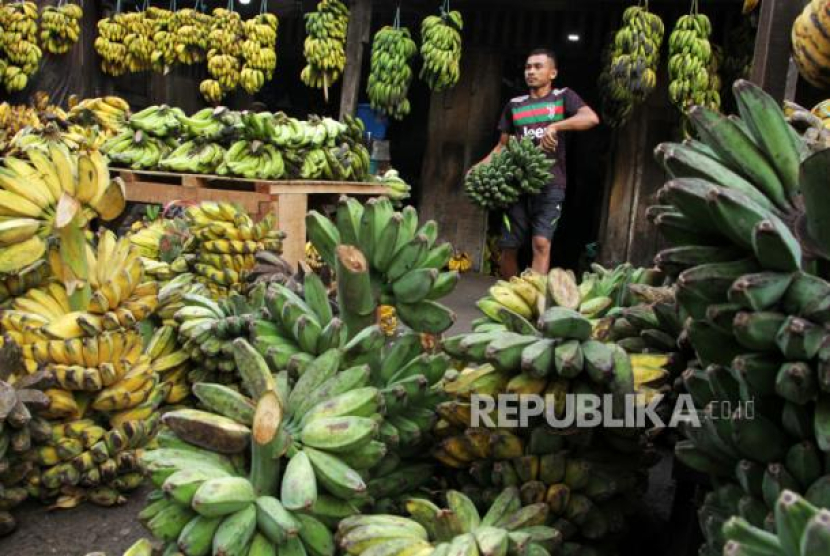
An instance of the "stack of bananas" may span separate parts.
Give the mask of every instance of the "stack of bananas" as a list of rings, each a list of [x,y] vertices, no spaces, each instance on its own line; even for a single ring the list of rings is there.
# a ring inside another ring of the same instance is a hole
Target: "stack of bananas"
[[[462,253],[453,255],[448,264],[448,269],[452,271],[456,270],[461,273],[468,272],[472,267],[472,260],[468,252],[462,252]]]
[[[669,100],[684,113],[693,105],[704,105],[717,110],[720,105],[720,95],[711,88],[711,77],[708,70],[712,57],[712,47],[709,40],[712,31],[710,19],[704,14],[698,14],[695,8],[695,13],[681,16],[678,20],[669,38],[669,60],[668,65],[670,82],[669,89]]]
[[[370,69],[367,85],[367,94],[372,108],[401,121],[409,113],[411,108],[407,95],[413,73],[408,61],[418,52],[417,46],[411,37],[410,31],[406,28],[383,26],[375,35],[372,47]]]
[[[308,87],[321,88],[327,91],[340,77],[344,70],[346,61],[345,50],[346,38],[350,12],[348,7],[339,0],[320,0],[315,10],[304,15],[307,35],[304,44],[304,54],[307,64],[301,72],[301,79]]]
[[[70,109],[67,116],[71,123],[85,127],[96,127],[105,138],[109,138],[125,127],[131,114],[129,105],[123,98],[111,95],[103,97],[84,99]]]
[[[156,24],[147,11],[143,10],[123,14],[123,21],[126,32],[123,42],[126,50],[126,58],[125,63],[128,70],[132,73],[144,72],[152,69],[152,56],[154,49],[154,37]]]
[[[378,183],[387,187],[388,189],[387,195],[396,205],[400,205],[400,202],[410,197],[411,186],[402,179],[398,171],[390,168],[377,178]]]
[[[17,524],[10,511],[27,499],[29,495],[25,482],[27,465],[21,459],[31,448],[33,442],[45,442],[51,438],[51,426],[39,413],[49,406],[49,399],[43,392],[35,388],[15,387],[4,381],[0,380],[0,426],[0,469],[2,469],[0,504],[0,537],[12,533],[16,528]],[[2,349],[7,350],[12,346],[5,345]]]
[[[419,77],[426,82],[432,91],[439,92],[454,87],[460,77],[460,68],[462,49],[462,41],[463,19],[461,13],[456,10],[448,11],[441,9],[441,16],[429,15],[422,21],[421,28],[422,44],[420,50],[423,62]]]
[[[370,154],[365,139],[365,126],[362,120],[347,114],[343,118],[346,128],[342,135],[339,137],[339,141],[344,143],[349,147],[350,163],[350,169],[351,179],[358,181],[369,181],[370,175]]]
[[[59,6],[45,6],[41,13],[41,27],[40,40],[47,52],[54,54],[63,54],[69,51],[78,40],[80,35],[80,22],[83,16],[83,10],[78,4],[66,3]]]
[[[170,152],[170,148],[165,141],[142,131],[135,131],[128,129],[104,141],[101,149],[115,165],[135,169],[153,169],[158,167],[160,161]]]
[[[356,246],[364,256],[377,291],[376,296],[381,304],[394,306],[398,317],[403,323],[415,331],[438,335],[451,327],[455,320],[455,314],[437,300],[451,293],[459,279],[459,272],[444,271],[453,251],[449,243],[439,244],[437,224],[433,221],[419,224],[417,211],[409,205],[397,213],[387,197],[372,198],[363,205],[354,198],[341,197],[336,212],[335,223],[317,211],[310,211],[306,217],[308,236],[325,263],[335,269],[336,251],[339,245]],[[366,306],[369,301],[351,299],[346,302]]]
[[[276,15],[269,13],[262,13],[251,19],[245,21],[244,26],[246,38],[242,45],[242,54],[244,61],[240,76],[240,82],[243,89],[250,94],[253,94],[261,89],[265,81],[270,81],[273,77],[273,73],[276,66],[276,44],[278,28],[278,19]]]
[[[79,126],[72,126],[68,129],[64,130],[59,122],[49,122],[40,128],[24,128],[12,137],[6,151],[6,156],[20,156],[32,149],[37,149],[47,154],[51,144],[60,144],[71,152],[75,152],[82,148],[91,149],[97,149],[103,142],[103,138],[95,138],[94,134],[87,133],[85,129]]]
[[[235,142],[225,151],[223,161],[216,169],[216,175],[235,175],[251,179],[277,180],[283,177],[285,170],[285,164],[282,156],[275,146],[258,140],[250,141],[244,139]]]
[[[207,38],[207,66],[211,79],[207,79],[201,82],[200,91],[208,102],[216,104],[229,92],[235,91],[240,81],[242,46],[244,39],[244,28],[240,14],[234,11],[222,8],[215,8],[212,13],[212,19],[210,25],[210,31]]]
[[[794,491],[785,488],[778,497],[771,518],[780,530],[774,535],[764,528],[754,526],[742,517],[733,517],[724,525],[723,534],[727,542],[726,553],[762,553],[795,554],[803,553],[818,554],[830,551],[830,514],[825,503],[812,503]]]
[[[72,155],[61,144],[50,144],[48,155],[36,148],[27,152],[29,161],[11,157],[4,158],[4,166],[0,168],[0,213],[3,217],[0,227],[0,275],[13,274],[22,271],[43,258],[47,250],[47,239],[53,235],[58,201],[64,193],[74,197],[90,215],[97,215],[104,220],[111,220],[123,211],[125,205],[124,186],[120,180],[111,180],[105,158],[98,150],[78,156]]]
[[[171,30],[175,31],[175,50],[178,62],[185,65],[191,65],[205,61],[208,48],[208,37],[210,29],[211,16],[190,8],[185,8],[174,11],[173,22],[170,26]]]
[[[468,556],[491,555],[517,556],[524,554],[547,556],[554,554],[576,554],[579,548],[563,541],[563,535],[556,527],[547,525],[550,512],[545,504],[528,504],[523,502],[516,488],[505,488],[482,515],[470,498],[460,491],[450,490],[445,493],[447,507],[443,509],[427,498],[415,497],[407,501],[406,509],[411,517],[390,514],[360,515],[343,519],[337,529],[336,542],[348,556],[369,556],[373,554],[427,556],[438,556],[450,554],[463,554]]]
[[[179,20],[175,16],[175,12],[157,7],[150,6],[147,11],[148,16],[153,24],[153,50],[151,54],[150,61],[153,70],[159,73],[163,73],[173,67],[179,58],[176,50],[178,27]]]
[[[37,3],[30,1],[22,1],[0,5],[0,28],[3,34],[0,44],[0,66],[2,82],[6,89],[10,93],[25,89],[30,79],[39,69],[42,56],[42,52],[38,44],[38,12]]]
[[[580,301],[577,310],[591,319],[600,318],[607,315],[616,307],[626,307],[632,305],[639,295],[644,295],[658,285],[663,277],[659,270],[641,267],[635,268],[628,262],[611,269],[607,269],[596,263],[591,263],[592,272],[583,273],[581,281],[578,286]]]
[[[820,89],[830,88],[830,80],[827,76],[828,68],[830,68],[830,42],[827,33],[830,28],[830,18],[827,13],[828,5],[828,0],[811,0],[804,8],[802,12],[794,21],[791,33],[791,38],[794,60],[802,77],[814,86]]]
[[[225,107],[205,108],[196,112],[191,116],[182,115],[178,117],[183,132],[189,139],[197,139],[203,142],[221,142],[228,137],[233,137],[241,126],[242,120],[241,114]]]
[[[707,538],[706,554],[721,554],[721,525],[737,511],[752,524],[763,528],[767,514],[773,510],[778,493],[787,488],[802,494],[825,491],[827,481],[821,461],[830,451],[830,397],[828,393],[825,304],[830,287],[823,270],[830,238],[823,216],[829,149],[811,152],[788,124],[778,103],[758,87],[744,80],[732,86],[740,117],[728,117],[704,107],[694,107],[688,116],[701,140],[688,152],[676,143],[659,147],[658,156],[672,178],[658,193],[658,202],[683,232],[666,236],[673,247],[657,256],[675,262],[676,300],[683,318],[683,336],[697,359],[681,376],[699,411],[702,426],[685,426],[686,439],[675,446],[676,457],[690,467],[712,476],[715,483],[734,492],[726,503],[713,496],[699,511]]]
[[[102,59],[101,68],[104,73],[115,77],[123,75],[129,70],[126,64],[127,51],[124,41],[127,34],[126,14],[117,13],[112,16],[100,19],[97,24],[98,34],[94,41],[94,48]]]
[[[623,14],[623,25],[615,34],[613,44],[608,54],[607,65],[600,79],[609,101],[606,111],[614,116],[610,121],[615,125],[622,125],[627,119],[635,105],[642,103],[655,88],[661,48],[665,30],[662,20],[656,15],[648,11],[647,6],[637,6],[628,7]]]
[[[27,127],[38,128],[42,126],[40,115],[36,108],[23,105],[10,105],[7,101],[0,103],[0,152],[5,151],[9,140],[13,137],[21,130]]]
[[[197,241],[196,252],[193,267],[199,281],[205,284],[214,296],[218,298],[229,293],[242,291],[245,285],[247,274],[255,265],[254,254],[261,250],[281,252],[282,244],[282,234],[274,228],[274,218],[272,214],[255,223],[250,216],[237,206],[226,202],[204,202],[199,205],[188,207],[186,216],[191,232]]]
[[[313,360],[302,377],[292,382],[285,371],[274,375],[261,355],[244,339],[235,339],[231,349],[243,383],[239,391],[214,383],[195,384],[194,393],[204,409],[184,409],[168,412],[163,419],[166,429],[158,437],[160,448],[146,451],[142,457],[156,488],[140,518],[149,531],[170,550],[200,555],[213,550],[218,554],[273,554],[277,551],[335,556],[335,544],[331,530],[341,519],[358,514],[368,494],[362,473],[385,453],[385,445],[377,440],[382,409],[380,392],[368,384],[368,371],[358,368],[338,374],[344,353],[333,348]]]
[[[465,178],[465,192],[472,201],[486,209],[507,207],[513,204],[524,194],[535,195],[549,182],[552,162],[540,148],[536,147],[529,137],[519,140],[511,136],[506,148],[494,154],[488,162],[473,167]]]

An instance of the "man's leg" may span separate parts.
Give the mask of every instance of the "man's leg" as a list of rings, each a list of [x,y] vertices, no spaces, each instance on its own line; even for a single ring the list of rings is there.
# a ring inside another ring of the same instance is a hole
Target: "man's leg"
[[[519,250],[527,239],[531,220],[524,199],[520,199],[504,213],[502,223],[502,231],[499,246],[501,251],[499,259],[499,273],[502,279],[508,279],[519,274],[518,263],[518,254]]]
[[[532,244],[533,258],[532,269],[538,273],[547,274],[550,269],[552,239],[558,224],[564,200],[564,190],[548,190],[537,196],[532,204]]]
[[[550,262],[550,256],[551,242],[547,237],[535,236],[532,239],[533,260],[532,265],[533,270],[539,273],[546,274],[549,272]]]

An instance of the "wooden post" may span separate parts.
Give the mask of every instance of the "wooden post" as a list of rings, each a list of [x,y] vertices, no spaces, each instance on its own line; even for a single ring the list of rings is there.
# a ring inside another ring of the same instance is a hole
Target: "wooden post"
[[[340,106],[340,118],[346,115],[354,115],[357,105],[361,76],[361,71],[363,59],[364,45],[369,43],[372,11],[372,0],[353,0],[352,5],[347,35],[346,52],[347,63],[344,72]]]
[[[780,101],[785,98],[787,83],[786,77],[788,73],[791,53],[791,31],[794,20],[799,14],[808,0],[764,0],[761,4],[760,18],[756,38],[751,80],[760,86],[776,99]]]

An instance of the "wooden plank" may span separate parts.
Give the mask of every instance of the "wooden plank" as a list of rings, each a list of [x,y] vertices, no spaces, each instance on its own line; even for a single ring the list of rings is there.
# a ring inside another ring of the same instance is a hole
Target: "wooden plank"
[[[226,201],[238,204],[252,214],[260,214],[261,203],[270,203],[272,199],[270,195],[264,193],[202,188],[186,188],[176,185],[138,181],[127,183],[126,190],[127,201],[139,202],[151,204],[165,204],[176,201],[192,202],[211,201]]]
[[[342,182],[270,182],[269,187],[270,193],[275,195],[280,194],[336,194],[359,195],[384,195],[389,193],[389,189],[385,186],[376,184],[365,184]]]
[[[752,71],[750,79],[761,87],[778,101],[784,100],[786,92],[787,82],[786,77],[788,73],[791,50],[791,31],[794,20],[799,14],[808,0],[765,0],[760,7],[760,15],[756,39]]]
[[[341,120],[345,115],[354,115],[356,110],[360,92],[361,72],[364,51],[369,42],[372,10],[372,0],[354,0],[352,4],[347,34],[346,51],[346,58],[350,62],[345,67],[341,92],[340,109],[340,116]]]
[[[306,226],[305,218],[308,208],[308,196],[304,194],[282,194],[277,199],[277,225],[280,230],[285,233],[286,237],[283,241],[283,252],[282,257],[295,268],[305,258]]]

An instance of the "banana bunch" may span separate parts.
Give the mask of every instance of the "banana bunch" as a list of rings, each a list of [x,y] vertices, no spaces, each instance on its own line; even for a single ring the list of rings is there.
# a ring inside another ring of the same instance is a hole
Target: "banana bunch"
[[[53,54],[63,54],[69,51],[78,40],[80,36],[80,22],[83,16],[83,10],[78,4],[66,3],[59,6],[45,6],[41,12],[41,25],[40,40],[46,51]]]
[[[511,137],[506,147],[493,155],[489,162],[472,167],[465,179],[465,192],[472,201],[486,209],[508,207],[517,201],[521,195],[537,195],[551,178],[550,168],[552,163],[541,149],[535,146],[530,138],[526,137],[520,140]]]
[[[190,359],[189,354],[178,341],[177,329],[171,325],[162,325],[156,330],[147,343],[145,350],[151,361],[151,367],[158,376],[160,390],[166,394],[162,402],[173,405],[183,403],[191,395],[191,387],[188,381],[188,376],[190,369]],[[156,408],[146,403],[119,415],[120,419],[132,420],[145,419],[150,417]]]
[[[153,105],[131,115],[128,121],[129,127],[155,137],[163,138],[178,134],[182,127],[181,119],[186,118],[184,113],[179,107],[172,107],[165,105]]]
[[[669,100],[684,113],[693,105],[703,105],[715,110],[720,107],[720,96],[711,86],[712,77],[708,71],[712,58],[712,47],[709,40],[712,30],[709,18],[705,14],[701,14],[696,13],[680,16],[669,38],[669,60],[668,65],[670,82],[669,89]]]
[[[355,246],[362,254],[377,290],[369,294],[370,299],[357,299],[359,290],[349,293],[354,296],[342,301],[350,306],[359,306],[361,316],[369,315],[363,310],[376,308],[372,296],[382,304],[394,306],[400,321],[415,331],[438,335],[451,327],[455,320],[454,312],[437,301],[453,290],[459,279],[459,272],[444,271],[453,251],[449,243],[438,244],[438,229],[434,220],[419,225],[417,211],[409,206],[399,212],[395,211],[390,200],[385,197],[369,199],[363,206],[354,198],[341,197],[336,212],[335,223],[316,211],[311,211],[306,218],[308,236],[326,264],[334,268],[337,250],[346,246]]]
[[[580,299],[578,310],[589,318],[593,319],[605,316],[613,312],[615,308],[628,307],[638,302],[651,303],[665,300],[659,294],[664,293],[671,298],[671,291],[659,287],[664,274],[657,268],[634,267],[628,262],[611,269],[607,269],[596,263],[591,263],[592,272],[585,272],[578,286]]]
[[[320,0],[315,10],[304,15],[307,36],[304,42],[304,56],[307,62],[300,75],[301,79],[308,87],[321,88],[326,90],[338,81],[344,70],[346,62],[345,47],[350,12],[348,7],[339,0]]]
[[[147,10],[147,15],[153,25],[153,49],[150,58],[150,63],[153,70],[159,73],[163,73],[173,67],[178,62],[178,54],[176,50],[177,42],[177,35],[179,31],[179,20],[175,16],[176,12],[151,6]]]
[[[158,167],[159,163],[170,151],[170,147],[164,139],[155,137],[143,131],[135,131],[127,129],[106,140],[101,149],[110,161],[116,165],[136,169],[154,169]]]
[[[0,41],[0,61],[0,69],[4,70],[0,77],[7,91],[11,93],[25,89],[30,79],[39,69],[42,56],[42,51],[38,45],[38,9],[36,3],[29,1],[9,3],[0,6],[0,27],[3,31],[3,41]]]
[[[470,256],[467,252],[462,252],[462,253],[453,255],[448,264],[448,267],[450,271],[456,270],[462,273],[467,272],[472,268],[472,260]]]
[[[233,137],[242,124],[242,119],[240,114],[225,107],[207,108],[198,111],[191,116],[182,115],[178,117],[181,126],[181,130],[188,138],[208,142],[220,142],[229,137]]]
[[[658,192],[659,219],[668,221],[661,230],[671,246],[657,255],[659,262],[672,264],[683,339],[694,351],[695,361],[682,373],[683,382],[701,416],[702,426],[684,427],[685,439],[675,446],[676,457],[687,466],[714,477],[718,485],[729,485],[740,501],[739,510],[757,527],[774,507],[777,494],[786,488],[802,494],[821,484],[824,470],[818,463],[830,449],[830,401],[824,340],[826,333],[825,299],[830,287],[822,270],[830,237],[820,215],[823,209],[821,184],[828,169],[827,150],[812,152],[788,123],[779,104],[758,87],[744,80],[732,85],[739,115],[731,118],[703,107],[695,107],[688,116],[701,140],[659,146],[655,155],[672,178]],[[731,504],[726,511],[705,511],[708,553],[720,552],[724,537],[717,533],[735,509]],[[722,415],[715,407],[730,401],[730,415]],[[747,414],[746,400],[754,400],[754,415]]]
[[[159,304],[155,317],[162,326],[169,326],[178,327],[178,322],[175,317],[176,313],[185,306],[184,294],[188,294],[209,297],[210,294],[206,286],[196,281],[194,274],[187,272],[181,272],[172,276],[160,287],[158,296]]]
[[[245,62],[241,70],[240,81],[242,88],[250,95],[260,90],[266,80],[270,81],[273,77],[273,73],[276,66],[276,44],[279,21],[276,15],[269,13],[262,13],[251,19],[245,21],[244,26],[246,38],[242,45],[242,54]]]
[[[126,32],[123,42],[126,50],[126,57],[125,64],[129,72],[136,73],[152,70],[152,58],[154,50],[154,39],[156,23],[147,10],[123,13],[123,22]]]
[[[472,500],[461,492],[452,489],[446,492],[447,508],[441,508],[429,499],[415,497],[405,503],[410,517],[389,514],[361,515],[345,518],[339,523],[335,540],[344,553],[353,556],[365,556],[382,553],[392,556],[407,554],[426,556],[462,553],[468,555],[501,554],[512,556],[522,554],[551,555],[563,548],[572,552],[574,547],[564,542],[562,533],[554,527],[546,525],[550,512],[545,504],[523,504],[516,488],[505,488],[482,516]]]
[[[58,123],[50,122],[39,128],[24,128],[12,137],[7,148],[6,154],[12,156],[20,156],[31,149],[37,149],[48,155],[50,145],[61,145],[70,152],[76,152],[82,148],[94,148],[95,144],[90,144],[87,134],[81,132],[82,128],[75,126],[64,131]],[[102,144],[102,139],[97,142]]]
[[[190,8],[176,10],[173,15],[174,22],[173,27],[176,31],[176,38],[175,49],[179,64],[191,65],[205,61],[208,48],[208,38],[212,16]]]
[[[267,113],[258,115],[260,120],[253,120],[248,133],[256,138],[267,140],[277,146],[289,150],[313,149],[323,147],[335,147],[340,143],[343,136],[348,130],[348,126],[331,118],[312,115],[307,120],[303,121],[292,118],[281,112],[279,112],[270,117]]]
[[[27,152],[29,161],[7,156],[0,170],[0,213],[3,217],[0,227],[0,274],[11,274],[19,272],[43,258],[46,253],[48,238],[53,235],[58,201],[64,193],[74,197],[92,216],[96,215],[107,221],[114,219],[123,211],[125,204],[123,183],[119,180],[110,180],[109,171],[105,158],[97,150],[87,154],[71,155],[63,145],[53,143],[49,147],[49,156],[36,148]]]
[[[241,45],[244,41],[244,27],[240,14],[232,10],[221,8],[215,8],[212,13],[207,40],[207,66],[211,79],[203,80],[200,85],[200,91],[208,102],[215,104],[221,101],[227,93],[235,90],[240,82],[240,72],[242,68],[242,50]]]
[[[0,307],[6,307],[12,298],[22,295],[29,290],[40,286],[50,278],[51,274],[50,267],[47,260],[42,259],[18,272],[4,276],[0,280]]]
[[[342,352],[333,348],[315,359],[293,385],[285,372],[273,375],[261,355],[242,337],[232,343],[234,359],[243,383],[238,391],[216,383],[199,383],[193,389],[202,409],[183,409],[167,412],[163,419],[166,428],[158,437],[159,448],[145,451],[142,459],[156,488],[140,517],[145,527],[170,550],[179,549],[186,553],[266,554],[291,550],[323,556],[335,556],[335,545],[331,528],[343,519],[357,514],[367,498],[367,486],[360,473],[385,453],[385,445],[377,440],[381,405],[380,393],[368,384],[368,371],[359,367],[340,373]]]
[[[826,75],[827,69],[830,65],[830,57],[827,52],[830,47],[826,34],[830,18],[826,12],[827,2],[823,0],[811,0],[804,8],[800,15],[794,21],[791,32],[791,38],[794,60],[802,77],[814,86],[820,89],[826,89],[830,84],[830,80]]]
[[[648,11],[647,6],[637,6],[628,7],[623,14],[622,26],[615,34],[608,54],[606,66],[600,81],[607,94],[609,102],[608,110],[616,115],[612,120],[617,125],[624,123],[634,106],[641,103],[649,96],[656,86],[656,77],[660,59],[660,52],[665,30],[662,20],[656,15]]]
[[[96,127],[104,137],[109,138],[126,127],[127,122],[131,115],[130,106],[122,97],[110,96],[84,99],[70,109],[67,116],[69,122],[86,127]]]
[[[423,59],[423,65],[419,77],[426,82],[431,90],[435,92],[440,92],[455,86],[460,77],[460,66],[462,50],[462,41],[463,19],[461,13],[456,10],[447,11],[442,8],[440,16],[432,15],[426,17],[421,24],[422,43],[420,53]]]
[[[408,61],[418,52],[417,44],[412,40],[410,31],[406,28],[383,26],[375,35],[372,46],[370,69],[367,85],[367,94],[372,108],[399,120],[409,114],[411,107],[407,95],[413,73]]]
[[[388,188],[388,195],[391,200],[400,206],[400,202],[410,197],[411,186],[402,179],[398,171],[391,168],[378,177],[377,181]]]
[[[35,107],[20,105],[11,105],[5,101],[0,104],[0,152],[5,151],[9,140],[26,127],[38,128],[42,126],[41,116]]]
[[[126,74],[128,70],[127,61],[127,49],[124,42],[127,35],[126,14],[122,13],[117,13],[109,17],[101,19],[97,22],[98,35],[94,41],[94,48],[102,59],[101,68],[104,73],[115,77]]]
[[[285,174],[285,164],[282,156],[275,146],[255,140],[251,141],[242,139],[233,143],[224,154],[223,162],[216,169],[217,175],[235,175],[251,179],[262,179],[273,180],[280,179]]]
[[[788,123],[801,135],[804,142],[810,151],[816,152],[830,147],[830,128],[826,110],[826,101],[822,101],[811,110],[803,107],[791,101],[784,100],[784,113]]]
[[[785,489],[778,495],[772,518],[779,530],[776,535],[761,527],[753,526],[747,519],[740,517],[733,517],[723,526],[723,534],[727,542],[727,552],[737,553],[750,551],[784,554],[817,554],[830,549],[830,512],[823,502],[811,503],[810,497],[806,498],[791,490]]]
[[[181,274],[188,272],[187,255],[194,249],[195,241],[186,222],[180,218],[171,219],[161,218],[150,222],[140,221],[135,222],[127,236],[132,247],[138,251],[146,275],[162,283],[166,282]]]
[[[255,265],[254,254],[261,250],[281,251],[282,234],[274,228],[274,217],[270,214],[256,223],[242,210],[233,204],[221,202],[206,202],[187,208],[185,215],[193,235],[197,239],[196,254],[192,267],[200,282],[204,283],[217,299],[231,292],[240,292],[244,287],[248,273]]]
[[[306,244],[304,249],[305,253],[305,262],[313,271],[317,273],[321,272],[325,263],[323,261],[319,253],[315,248],[313,243],[309,241]]]
[[[31,449],[33,441],[44,441],[51,436],[50,426],[40,415],[40,411],[48,407],[49,399],[43,392],[35,388],[15,387],[0,379],[0,422],[3,426],[0,432],[0,466],[3,470],[3,476],[0,483],[3,492],[0,498],[0,537],[10,534],[16,529],[17,523],[10,511],[30,497],[24,481],[25,476],[19,460],[23,454]],[[1,349],[8,350],[10,346],[6,345]]]
[[[195,140],[189,140],[183,142],[158,160],[158,169],[195,174],[220,174],[219,169],[225,162],[228,152],[223,147],[216,143],[205,143]]]

